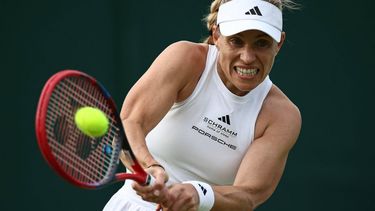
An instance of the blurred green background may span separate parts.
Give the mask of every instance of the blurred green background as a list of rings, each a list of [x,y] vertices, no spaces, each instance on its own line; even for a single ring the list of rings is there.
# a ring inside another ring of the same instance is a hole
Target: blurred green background
[[[101,210],[109,198],[122,184],[117,184],[96,191],[80,189],[69,184],[57,176],[47,165],[39,153],[34,131],[34,116],[39,95],[45,81],[53,74],[62,69],[76,69],[89,73],[98,79],[109,89],[119,106],[132,85],[144,72],[158,54],[171,43],[180,40],[200,41],[207,33],[201,20],[207,12],[210,1],[181,1],[163,0],[159,1],[133,0],[90,1],[78,0],[0,0],[0,54],[1,86],[2,140],[5,146],[1,158],[1,196],[0,210]],[[374,108],[373,68],[375,45],[375,19],[371,12],[375,5],[373,1],[356,0],[327,1],[321,0],[311,1],[299,0],[303,7],[298,11],[284,13],[284,28],[287,33],[287,39],[271,74],[272,79],[300,108],[303,118],[303,126],[299,140],[291,152],[283,178],[273,196],[257,210],[263,211],[276,210],[300,211],[333,210],[375,210],[375,176],[374,163],[375,159],[373,130]]]

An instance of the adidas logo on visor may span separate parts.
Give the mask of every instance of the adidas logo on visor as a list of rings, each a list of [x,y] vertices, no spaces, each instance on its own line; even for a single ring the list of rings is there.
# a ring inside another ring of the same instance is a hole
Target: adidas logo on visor
[[[255,6],[255,7],[251,9],[247,12],[246,11],[245,15],[255,15],[262,16],[262,14],[258,7],[259,6]]]
[[[233,0],[220,5],[217,18],[217,25],[219,25],[221,34],[225,36],[229,36],[248,30],[258,30],[264,32],[270,36],[278,42],[280,42],[281,38],[282,26],[282,13],[280,9],[276,6],[268,1],[258,0]]]

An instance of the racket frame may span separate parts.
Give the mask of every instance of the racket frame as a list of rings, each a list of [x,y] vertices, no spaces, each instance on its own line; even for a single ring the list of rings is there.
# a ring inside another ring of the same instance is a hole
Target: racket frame
[[[101,188],[115,182],[122,181],[129,179],[134,180],[141,184],[146,185],[152,184],[154,180],[151,176],[147,174],[138,162],[127,141],[123,126],[122,125],[121,120],[117,111],[116,105],[109,93],[102,84],[89,75],[85,73],[75,70],[63,70],[50,77],[43,88],[38,104],[35,121],[35,130],[39,148],[44,158],[52,169],[56,171],[58,174],[69,182],[79,187],[89,189],[96,189]],[[81,181],[71,176],[62,169],[54,156],[48,143],[48,139],[46,131],[46,121],[48,104],[54,89],[61,80],[66,77],[84,77],[90,81],[95,86],[99,87],[100,91],[102,92],[113,111],[114,117],[121,124],[118,124],[119,131],[118,132],[122,140],[121,143],[121,147],[124,152],[130,156],[132,163],[131,167],[134,171],[134,173],[127,173],[125,172],[116,174],[115,172],[118,167],[119,159],[119,155],[116,156],[116,164],[109,173],[111,177],[100,184],[93,183],[89,184]]]

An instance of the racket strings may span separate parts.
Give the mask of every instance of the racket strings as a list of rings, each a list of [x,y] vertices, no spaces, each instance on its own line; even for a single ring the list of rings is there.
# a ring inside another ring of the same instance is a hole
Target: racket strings
[[[103,179],[99,172],[93,173],[98,170],[91,167],[90,166],[92,165],[84,165],[76,164],[77,160],[80,158],[73,153],[67,153],[66,148],[62,148],[57,146],[55,146],[54,151],[56,157],[59,164],[64,170],[67,173],[73,177],[78,179],[83,182],[90,183],[96,183],[101,180]]]
[[[74,162],[81,162],[85,161],[86,164],[90,164],[88,166],[90,170],[89,172],[94,172],[97,170],[89,167],[94,166],[99,163],[103,163],[105,165],[101,167],[109,167],[111,164],[110,156],[109,158],[98,157],[96,153],[92,153],[91,145],[89,145],[91,140],[87,140],[90,138],[80,135],[76,136],[77,132],[76,130],[71,133],[63,134],[66,136],[70,135],[72,140],[77,140],[76,142],[68,141],[67,142],[67,138],[63,138],[65,141],[55,141],[57,142],[52,141],[48,144],[55,146],[51,147],[56,150],[55,155],[59,160],[67,160],[62,157],[69,153],[70,157],[74,158]],[[57,140],[56,136],[63,136],[55,132],[51,132],[48,129],[50,137],[55,137]],[[79,150],[86,151],[87,157],[80,154]]]
[[[61,145],[56,143],[61,143],[61,141],[55,142],[51,141],[50,144],[57,144],[55,147],[55,155],[59,161],[66,161],[61,164],[67,172],[74,177],[81,175],[85,177],[94,181],[97,180],[97,175],[93,174],[89,175],[88,173],[94,172],[90,166],[95,166],[95,163],[90,162],[90,159],[85,161],[90,164],[89,166],[79,163],[82,159],[82,155],[76,152],[85,147],[79,145],[87,141],[79,137],[72,137],[74,141],[77,140],[77,143],[66,141],[66,145]],[[70,135],[73,136],[77,133],[73,130],[72,133],[64,134],[64,131],[55,130],[53,134],[49,134],[56,137],[55,138],[59,137],[63,139],[68,139]],[[72,164],[70,163],[78,163],[77,167],[73,172],[71,168]],[[56,126],[57,120],[54,123],[54,128],[66,128],[66,125]],[[86,149],[89,153],[91,153],[91,149]],[[69,111],[63,111],[62,113],[68,113]],[[71,122],[68,126],[72,126]],[[78,178],[82,180],[85,178]],[[64,106],[63,109],[68,107]],[[63,136],[69,136],[66,138]],[[66,164],[70,164],[67,167]],[[72,116],[70,115],[64,115],[67,116]],[[59,111],[61,112],[61,107]],[[94,161],[97,163],[99,161]],[[79,175],[74,174],[79,173]],[[86,147],[90,145],[86,145]],[[63,99],[65,98],[60,98]],[[86,182],[87,178],[85,181]]]
[[[76,154],[78,150],[79,151],[85,151],[89,153],[91,153],[91,150],[96,150],[94,149],[96,148],[92,149],[91,147],[91,143],[86,141],[79,137],[77,139],[75,136],[75,140],[79,140],[78,141],[76,144]],[[98,106],[97,102],[96,105],[96,107],[100,107],[102,110],[103,108],[102,106]],[[82,96],[84,95],[79,94],[75,96],[77,97]],[[83,90],[90,88],[88,87],[84,87]],[[96,156],[91,156],[92,158],[96,158]],[[75,88],[79,88],[82,86],[79,86]],[[70,92],[73,93],[78,93],[76,92]],[[98,98],[94,98],[92,99],[96,99]],[[82,154],[77,153],[80,155]],[[98,97],[97,95],[96,97]],[[81,133],[80,135],[82,135]],[[95,140],[94,138],[93,140]],[[97,170],[96,172],[98,172]]]
[[[119,139],[117,131],[120,130],[115,125],[119,123],[113,117],[112,111],[111,107],[106,104],[107,100],[99,89],[89,81],[84,78],[76,78],[70,77],[60,82],[52,93],[48,107],[46,124],[49,138],[49,144],[53,152],[59,163],[66,173],[79,180],[86,183],[102,183],[111,177],[117,165],[117,159],[119,151],[113,150],[121,148],[113,145],[119,145],[118,141]],[[74,115],[76,110],[82,106],[88,106],[97,107],[107,114],[110,124],[109,132],[105,136],[98,139],[94,139],[83,135],[76,127],[74,123]]]

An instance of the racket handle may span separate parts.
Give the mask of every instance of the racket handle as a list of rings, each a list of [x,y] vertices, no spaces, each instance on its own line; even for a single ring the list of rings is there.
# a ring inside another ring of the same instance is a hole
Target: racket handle
[[[145,186],[151,186],[155,184],[156,180],[152,175],[148,174],[147,173],[146,183],[145,181]]]

